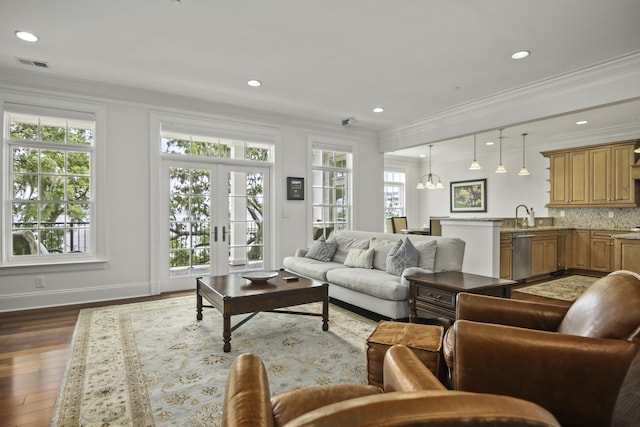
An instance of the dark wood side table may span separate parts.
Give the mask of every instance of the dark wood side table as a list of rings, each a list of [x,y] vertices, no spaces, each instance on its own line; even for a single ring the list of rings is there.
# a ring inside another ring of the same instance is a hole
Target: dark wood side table
[[[454,321],[456,317],[456,298],[458,293],[462,292],[473,293],[506,298],[510,297],[511,286],[517,283],[516,281],[490,277],[460,272],[440,272],[436,273],[422,273],[406,276],[406,279],[410,281],[410,293],[409,297],[410,313],[409,321],[413,323],[420,317],[432,317],[436,315]]]

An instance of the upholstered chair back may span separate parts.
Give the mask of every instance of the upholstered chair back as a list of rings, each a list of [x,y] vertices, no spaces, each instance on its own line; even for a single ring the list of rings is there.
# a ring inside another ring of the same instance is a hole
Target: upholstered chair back
[[[632,272],[621,270],[599,279],[590,286],[574,303],[567,312],[559,327],[558,332],[565,334],[596,338],[624,339],[640,345],[640,275]]]

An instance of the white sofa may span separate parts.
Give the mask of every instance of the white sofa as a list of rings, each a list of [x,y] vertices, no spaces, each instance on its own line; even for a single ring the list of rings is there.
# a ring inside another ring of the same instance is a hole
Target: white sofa
[[[297,249],[295,256],[284,257],[283,265],[286,270],[310,278],[329,283],[329,296],[333,298],[392,319],[402,319],[409,316],[409,282],[405,279],[406,275],[422,272],[461,271],[466,243],[459,238],[432,236],[392,234],[349,230],[345,230],[336,233],[327,240],[337,242],[337,249],[330,262],[326,262],[306,257],[308,249]],[[418,266],[406,268],[400,276],[387,272],[386,258],[390,249],[399,240],[409,238],[419,253]],[[373,268],[346,267],[344,263],[349,251],[353,248],[367,249],[374,248]]]

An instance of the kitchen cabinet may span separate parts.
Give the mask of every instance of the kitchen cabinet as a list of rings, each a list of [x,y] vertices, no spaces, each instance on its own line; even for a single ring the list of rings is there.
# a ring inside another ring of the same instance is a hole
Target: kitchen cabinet
[[[541,152],[541,154],[550,159],[550,197],[548,207],[612,206],[619,207],[635,207],[640,199],[640,182],[635,179],[634,163],[638,160],[639,155],[633,151],[638,146],[640,139],[621,142]]]
[[[589,204],[622,205],[634,204],[636,198],[634,193],[635,188],[631,165],[634,164],[634,144],[625,144],[625,145],[605,147],[589,150],[589,160],[591,169],[589,187]]]
[[[588,204],[589,189],[588,191],[589,179],[589,158],[587,153],[579,151],[554,154],[550,156],[550,201],[549,206],[560,206],[583,205]]]
[[[543,231],[541,232],[534,232],[532,240],[532,276],[536,276],[551,273],[557,271],[557,238],[556,231]]]
[[[613,270],[629,270],[640,274],[640,239],[614,239],[614,265]]]
[[[590,265],[590,230],[572,230],[570,234],[571,247],[569,264],[570,268],[588,270]]]
[[[511,280],[512,276],[512,233],[500,233],[500,278],[505,279]]]
[[[614,257],[614,240],[610,231],[591,231],[590,240],[590,265],[589,269],[593,271],[608,272],[606,273],[613,271]]]

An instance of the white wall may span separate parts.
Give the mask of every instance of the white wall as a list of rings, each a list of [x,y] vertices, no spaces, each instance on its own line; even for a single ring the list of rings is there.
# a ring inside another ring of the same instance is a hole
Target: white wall
[[[152,294],[150,248],[152,231],[148,223],[151,211],[150,198],[150,113],[155,112],[233,121],[234,125],[269,126],[279,134],[273,175],[274,181],[273,229],[274,253],[272,268],[279,268],[283,257],[294,253],[296,247],[307,247],[310,235],[309,187],[304,202],[286,200],[286,176],[304,177],[310,182],[308,139],[310,134],[325,136],[335,141],[345,141],[353,146],[356,156],[354,182],[356,189],[354,224],[357,229],[381,231],[379,216],[382,212],[382,183],[383,155],[378,152],[374,133],[352,128],[343,128],[337,119],[335,127],[247,110],[240,110],[215,103],[110,86],[90,85],[65,80],[41,79],[37,85],[13,75],[10,82],[4,74],[0,79],[0,103],[9,98],[15,102],[28,95],[54,102],[62,99],[96,103],[105,107],[107,119],[106,141],[98,141],[107,147],[106,193],[104,211],[100,213],[106,223],[107,263],[88,266],[41,266],[0,268],[0,311],[122,298]],[[46,288],[35,289],[35,275],[45,275]]]

